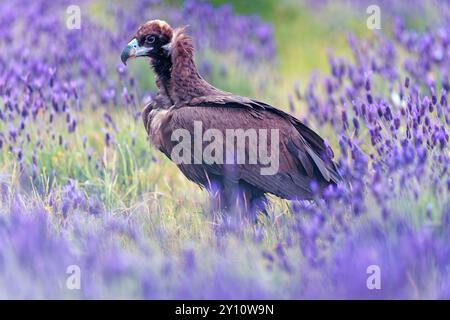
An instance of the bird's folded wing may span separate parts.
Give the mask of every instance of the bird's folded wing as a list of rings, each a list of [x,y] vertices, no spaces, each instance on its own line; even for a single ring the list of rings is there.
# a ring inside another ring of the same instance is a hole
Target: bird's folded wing
[[[259,162],[255,164],[239,164],[233,165],[220,163],[206,164],[180,164],[179,167],[188,178],[202,185],[207,186],[211,176],[222,177],[238,181],[242,180],[262,190],[284,198],[300,198],[305,199],[311,197],[310,185],[312,180],[316,180],[319,184],[324,185],[334,182],[338,176],[335,172],[334,164],[330,165],[317,154],[320,150],[311,146],[290,117],[284,117],[285,113],[272,112],[278,110],[267,105],[258,105],[250,99],[243,98],[242,103],[234,102],[201,102],[201,106],[185,106],[171,110],[170,120],[167,124],[167,132],[172,132],[177,129],[185,129],[192,133],[194,132],[194,121],[201,122],[203,131],[210,129],[218,129],[225,138],[227,129],[241,129],[245,130],[252,129],[266,129],[269,135],[266,139],[270,142],[270,135],[271,129],[277,129],[279,133],[279,160],[278,169],[275,174],[265,175],[261,174],[261,168],[268,166]],[[165,153],[170,154],[175,142],[168,142]],[[246,160],[249,154],[249,143],[245,144]],[[311,137],[318,143],[315,132]],[[209,143],[204,142],[203,147]],[[308,134],[313,131],[309,129]],[[165,140],[170,141],[170,137]]]
[[[294,145],[291,143],[288,145],[289,149],[293,154],[298,156],[310,176],[311,171],[306,161],[305,152],[310,156],[322,174],[325,180],[335,183],[342,180],[337,168],[333,160],[334,155],[332,149],[327,147],[323,139],[315,132],[293,116],[283,111],[263,102],[225,92],[222,94],[219,90],[216,95],[206,96],[195,98],[189,103],[192,105],[211,107],[226,106],[226,107],[246,109],[255,117],[262,117],[268,112],[279,116],[292,124],[298,132],[299,136],[294,135]]]
[[[239,108],[244,108],[255,111],[253,113],[258,114],[258,111],[267,111],[276,114],[292,123],[306,141],[314,150],[320,154],[326,154],[326,147],[323,139],[316,133],[305,125],[299,120],[293,116],[283,111],[263,102],[262,102],[245,97],[234,95],[230,93],[219,91],[218,95],[213,95],[198,97],[191,100],[189,104],[193,106],[199,106],[214,107],[223,106]]]

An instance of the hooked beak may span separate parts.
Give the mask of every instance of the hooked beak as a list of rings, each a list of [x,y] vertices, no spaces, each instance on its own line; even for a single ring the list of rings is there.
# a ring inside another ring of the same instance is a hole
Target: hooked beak
[[[148,56],[148,53],[154,48],[150,47],[143,47],[139,46],[137,39],[132,39],[128,44],[122,51],[121,56],[121,61],[126,65],[127,60],[131,58],[134,58],[144,56]]]

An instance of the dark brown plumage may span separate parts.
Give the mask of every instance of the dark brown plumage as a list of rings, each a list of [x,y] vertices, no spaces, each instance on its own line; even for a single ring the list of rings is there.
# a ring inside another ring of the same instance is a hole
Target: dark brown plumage
[[[188,179],[209,190],[221,209],[232,210],[236,204],[242,206],[249,212],[264,210],[266,203],[265,193],[270,193],[285,199],[312,199],[311,181],[316,181],[320,189],[338,182],[340,178],[335,165],[327,152],[323,139],[294,117],[265,103],[220,90],[206,82],[199,74],[193,60],[193,47],[192,40],[185,32],[184,27],[172,30],[168,24],[159,20],[152,20],[140,27],[133,40],[124,50],[121,57],[124,62],[131,56],[148,56],[156,75],[156,81],[159,91],[156,97],[142,112],[142,118],[152,145],[171,158],[172,150],[177,142],[170,139],[175,129],[184,129],[194,133],[194,121],[202,121],[203,131],[212,128],[217,129],[225,135],[226,129],[279,129],[279,171],[273,175],[260,175],[261,164],[178,164],[179,168]],[[250,146],[246,143],[246,153]]]

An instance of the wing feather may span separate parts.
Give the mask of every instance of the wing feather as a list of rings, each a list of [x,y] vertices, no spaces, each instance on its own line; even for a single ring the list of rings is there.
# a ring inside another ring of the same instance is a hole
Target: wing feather
[[[325,142],[319,135],[296,118],[289,114],[266,103],[251,99],[229,94],[231,95],[220,95],[206,96],[199,98],[193,99],[193,104],[206,107],[216,107],[225,106],[229,108],[241,108],[246,109],[253,114],[261,115],[268,114],[260,111],[265,111],[279,116],[286,121],[290,122],[298,132],[301,140],[300,145],[297,145],[296,151],[292,151],[292,145],[289,146],[291,151],[298,158],[307,174],[311,177],[311,168],[310,163],[314,164],[327,182],[337,183],[342,179],[333,160],[333,154],[332,150],[326,147]],[[308,155],[312,159],[308,161]]]
[[[285,118],[264,105],[259,108],[257,104],[247,103],[243,104],[235,102],[231,103],[216,99],[210,99],[216,102],[206,102],[203,98],[201,105],[187,106],[171,109],[170,121],[167,125],[167,132],[182,128],[186,129],[192,133],[194,121],[202,121],[203,131],[212,128],[221,130],[225,134],[225,129],[279,129],[280,134],[279,171],[273,175],[261,175],[262,164],[239,164],[235,165],[213,164],[179,164],[180,169],[189,179],[203,186],[208,186],[210,180],[218,177],[235,181],[241,180],[265,192],[271,193],[283,198],[311,199],[312,195],[310,184],[313,179],[317,180],[322,186],[328,185],[332,176],[328,173],[329,167],[312,148],[290,118]],[[167,149],[164,153],[169,154],[174,145],[167,142]],[[166,137],[165,141],[170,141],[170,137]],[[246,151],[248,156],[248,145]]]

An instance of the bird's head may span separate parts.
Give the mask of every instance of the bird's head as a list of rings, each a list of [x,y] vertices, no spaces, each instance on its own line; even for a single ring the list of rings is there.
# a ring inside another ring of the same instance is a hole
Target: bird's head
[[[121,55],[121,59],[124,64],[126,64],[127,60],[131,58],[144,57],[150,57],[150,59],[156,59],[168,56],[170,51],[170,45],[173,34],[173,31],[169,24],[161,20],[151,20],[139,27],[133,38],[122,51]]]

